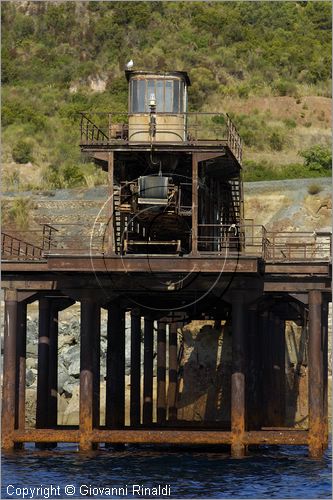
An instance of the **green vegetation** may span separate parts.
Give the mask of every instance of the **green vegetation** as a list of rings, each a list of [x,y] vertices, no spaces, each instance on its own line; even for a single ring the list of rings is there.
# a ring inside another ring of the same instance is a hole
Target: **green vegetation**
[[[315,146],[306,150],[299,152],[299,156],[303,157],[303,163],[299,163],[284,165],[273,166],[272,164],[266,161],[257,162],[253,161],[245,161],[244,168],[244,181],[251,181],[274,180],[301,178],[326,177],[331,176],[332,164],[332,153],[330,149],[320,146]],[[309,193],[313,194],[317,193]]]
[[[23,140],[19,140],[13,148],[12,153],[13,160],[17,163],[22,164],[24,164],[32,161],[33,159],[32,153],[33,149],[32,144],[28,142]]]
[[[34,203],[30,199],[26,198],[15,198],[12,203],[8,204],[3,203],[2,209],[2,213],[3,223],[7,225],[13,225],[17,229],[22,230],[27,229],[30,223],[31,217],[31,212],[35,207]]]
[[[33,162],[33,168],[41,168],[44,189],[99,184],[105,178],[90,164],[85,164],[80,155],[78,110],[127,111],[127,84],[123,73],[124,63],[133,57],[137,69],[188,70],[192,83],[189,92],[190,110],[222,111],[225,98],[249,99],[254,96],[290,96],[301,104],[303,95],[331,96],[331,4],[326,2],[63,2],[3,2],[1,11],[2,21],[2,112],[4,161],[22,163]],[[276,123],[265,113],[233,115],[247,148],[265,151],[284,152],[293,146],[291,135],[304,117],[303,126],[311,128],[312,124],[305,108],[299,106],[301,116]],[[307,168],[315,175],[323,175],[327,168],[317,168],[318,162],[310,160],[305,166],[287,167],[302,176]],[[246,175],[254,178],[259,175],[259,167],[247,162]],[[271,164],[264,167],[268,179],[273,175],[282,175],[282,170],[273,165],[276,174],[271,174]],[[92,88],[94,83],[103,87],[98,93]]]
[[[310,171],[324,174],[325,175],[329,175],[332,168],[332,151],[329,149],[319,145],[318,145],[300,152],[300,156],[304,157],[304,164]]]
[[[315,183],[311,183],[308,188],[308,192],[310,195],[314,195],[317,194],[322,191],[322,187]]]

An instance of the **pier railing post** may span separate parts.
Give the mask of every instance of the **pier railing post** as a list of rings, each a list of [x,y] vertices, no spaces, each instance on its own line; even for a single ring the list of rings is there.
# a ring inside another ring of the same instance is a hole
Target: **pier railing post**
[[[231,428],[232,436],[231,455],[234,457],[243,457],[245,454],[245,446],[243,443],[243,439],[245,431],[245,307],[246,307],[243,295],[240,291],[239,294],[233,295],[232,306],[232,365],[231,388]]]
[[[309,455],[313,458],[320,458],[323,454],[325,435],[325,427],[323,411],[323,396],[324,392],[323,375],[322,327],[322,293],[316,289],[309,291],[309,348],[308,350],[309,374]]]
[[[16,347],[17,325],[17,310],[18,306],[16,290],[5,290],[5,319],[4,342],[3,367],[2,416],[2,448],[5,450],[10,450],[14,448],[13,434],[15,426],[15,417],[16,399],[17,397],[15,380],[16,378]]]

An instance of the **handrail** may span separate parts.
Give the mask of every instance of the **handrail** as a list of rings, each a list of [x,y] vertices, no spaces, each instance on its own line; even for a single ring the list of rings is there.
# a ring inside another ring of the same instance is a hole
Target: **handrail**
[[[159,124],[159,134],[168,133],[173,133],[182,141],[186,143],[194,143],[206,140],[210,142],[211,138],[206,139],[199,137],[200,132],[213,131],[217,135],[223,132],[222,137],[213,140],[224,140],[227,144],[237,161],[241,164],[242,160],[242,141],[238,131],[230,116],[226,113],[206,112],[188,112],[184,113],[156,112],[156,117],[161,116],[184,116],[183,124],[177,125],[173,124],[169,127]],[[137,116],[139,115],[146,116],[150,113],[140,113],[136,114],[124,112],[91,112],[84,111],[80,112],[81,118],[80,128],[81,132],[81,145],[87,144],[89,145],[132,140],[128,137],[129,129],[128,118],[133,115]],[[134,132],[137,136],[143,133],[148,133],[149,124],[145,122],[141,123],[135,121],[135,128]],[[88,115],[92,116],[105,117],[105,121],[104,126],[96,125]],[[211,118],[210,122],[200,123],[200,118]],[[221,122],[211,120],[214,117],[221,118]]]

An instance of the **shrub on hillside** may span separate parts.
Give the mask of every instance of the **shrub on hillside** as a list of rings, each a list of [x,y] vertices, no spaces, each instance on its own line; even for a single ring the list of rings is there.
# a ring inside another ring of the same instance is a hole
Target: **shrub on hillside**
[[[6,208],[3,215],[4,222],[14,225],[17,229],[28,229],[31,218],[31,211],[35,208],[35,204],[28,198],[16,198],[13,202],[11,206]]]
[[[326,147],[320,145],[316,145],[298,153],[304,160],[304,165],[312,171],[320,173],[328,173],[332,168],[332,153],[330,149]]]
[[[308,186],[308,192],[310,195],[314,195],[317,194],[322,191],[322,187],[315,183],[313,183]]]
[[[269,139],[269,143],[272,150],[276,151],[280,151],[283,149],[284,143],[284,138],[281,132],[277,131],[275,131],[270,135]]]
[[[13,160],[17,163],[21,164],[25,164],[32,161],[33,159],[33,148],[32,144],[24,140],[19,140],[13,148],[12,150],[12,154]]]

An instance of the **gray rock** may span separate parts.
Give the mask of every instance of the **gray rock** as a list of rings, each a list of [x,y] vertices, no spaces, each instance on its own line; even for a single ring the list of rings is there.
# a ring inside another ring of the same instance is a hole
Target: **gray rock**
[[[76,341],[76,340],[73,334],[69,335],[62,333],[64,334],[59,335],[58,340],[58,351],[62,351],[62,349],[66,346],[70,346],[75,345]]]
[[[26,386],[29,387],[33,385],[36,380],[37,376],[37,371],[32,369],[28,369],[26,373]]]
[[[72,377],[71,377],[64,383],[63,390],[64,392],[71,396],[77,389],[78,385],[79,387],[78,380]]]
[[[69,375],[74,376],[72,377],[78,378],[80,374],[80,360],[79,358],[75,358],[70,364],[68,368],[68,371]]]
[[[37,369],[37,364],[38,366],[37,359],[38,358],[32,358],[28,357],[26,361],[26,368],[29,369]]]
[[[58,369],[58,390],[59,394],[63,394],[61,393],[63,392],[65,383],[67,382],[70,377],[68,372],[64,365],[62,364],[61,363]]]
[[[77,343],[76,345],[70,347],[64,351],[61,355],[62,360],[64,365],[68,369],[71,364],[76,360],[80,360],[80,347]]]
[[[37,353],[38,349],[37,346],[31,343],[29,343],[28,342],[26,351],[28,359],[29,358],[33,358],[37,357]]]

